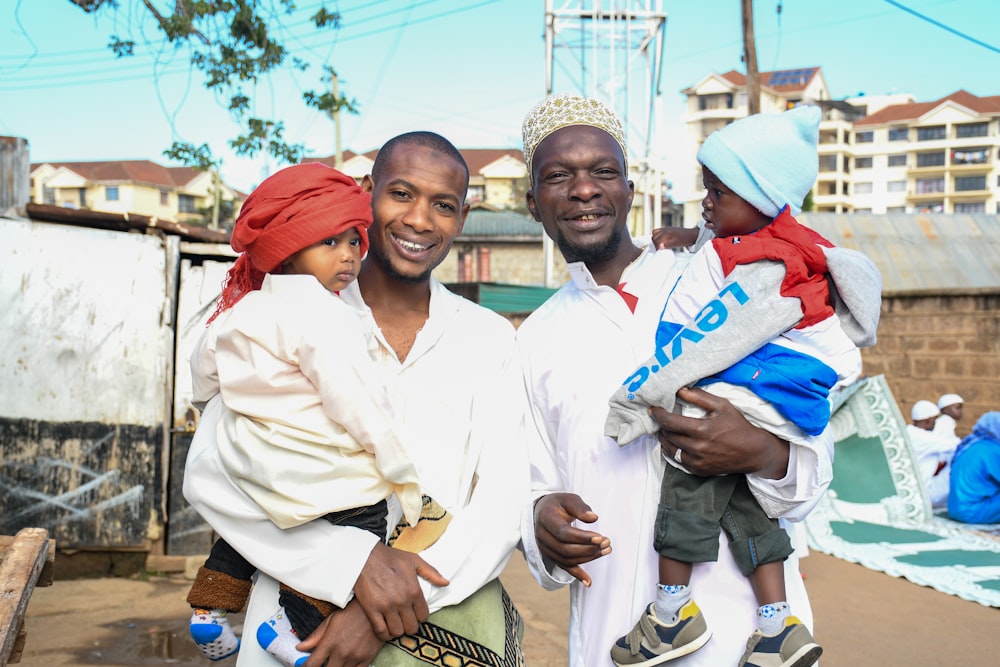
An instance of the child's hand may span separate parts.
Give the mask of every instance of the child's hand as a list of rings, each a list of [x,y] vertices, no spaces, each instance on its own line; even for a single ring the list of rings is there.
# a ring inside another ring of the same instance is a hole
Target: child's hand
[[[665,249],[684,248],[691,246],[697,241],[699,231],[697,227],[692,228],[670,227],[661,227],[653,230],[652,235],[652,241],[655,248],[659,250]]]

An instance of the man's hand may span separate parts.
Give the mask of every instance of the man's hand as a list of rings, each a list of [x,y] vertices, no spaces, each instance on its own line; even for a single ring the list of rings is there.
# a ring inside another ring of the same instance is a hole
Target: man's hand
[[[583,530],[572,525],[574,520],[592,524],[598,517],[578,495],[566,493],[554,493],[542,497],[535,503],[534,512],[535,536],[542,554],[565,570],[586,586],[591,586],[591,578],[580,565],[611,553],[610,539],[595,532]]]
[[[429,609],[417,579],[418,576],[437,586],[447,586],[449,581],[418,555],[393,549],[379,542],[372,551],[354,587],[355,597],[367,616],[374,634],[384,642],[401,635],[417,633],[419,625],[429,616]]]
[[[655,228],[652,232],[652,242],[655,248],[659,250],[664,249],[685,248],[691,246],[697,241],[699,234],[699,230],[696,226],[692,228],[670,227]]]
[[[658,436],[664,455],[673,458],[680,447],[682,464],[691,472],[702,477],[723,474],[753,474],[772,479],[780,479],[786,475],[789,455],[789,444],[768,432],[751,425],[729,401],[698,389],[683,389],[678,392],[678,397],[705,410],[707,414],[702,418],[686,417],[653,407],[649,414],[662,426]]]
[[[383,641],[375,636],[365,612],[357,602],[352,600],[344,609],[335,611],[322,622],[314,633],[297,645],[298,650],[312,653],[303,667],[353,667],[368,667],[383,645]]]

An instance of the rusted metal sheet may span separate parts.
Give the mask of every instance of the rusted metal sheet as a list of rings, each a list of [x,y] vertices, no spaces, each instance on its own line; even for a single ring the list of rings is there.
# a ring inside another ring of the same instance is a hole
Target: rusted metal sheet
[[[857,249],[867,254],[880,269],[884,281],[883,296],[930,295],[966,295],[1000,293],[1000,216],[983,214],[863,214],[803,213],[798,217],[802,223],[814,229],[837,245]]]
[[[0,218],[0,348],[0,373],[4,388],[0,395],[0,532],[11,533],[26,525],[46,528],[64,549],[79,546],[144,547],[149,523],[163,521],[167,430],[173,378],[173,297],[179,240],[166,238]]]

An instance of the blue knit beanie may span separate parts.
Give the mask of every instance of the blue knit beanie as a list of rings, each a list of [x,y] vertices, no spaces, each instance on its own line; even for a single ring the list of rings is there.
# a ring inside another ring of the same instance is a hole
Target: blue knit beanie
[[[822,116],[820,109],[814,106],[799,106],[780,114],[757,114],[739,119],[710,135],[703,143],[697,155],[698,161],[716,175],[726,186],[764,214],[774,218],[787,203],[793,216],[801,212],[801,204],[818,177],[818,157],[817,148],[819,124]]]

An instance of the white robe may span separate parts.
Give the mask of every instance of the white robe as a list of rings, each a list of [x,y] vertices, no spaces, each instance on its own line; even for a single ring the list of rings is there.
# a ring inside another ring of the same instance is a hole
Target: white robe
[[[377,356],[409,455],[416,466],[423,490],[455,516],[442,537],[420,555],[451,581],[447,587],[436,587],[420,581],[431,611],[462,601],[503,571],[519,538],[519,518],[530,488],[524,430],[525,398],[512,325],[502,317],[452,293],[432,279],[430,316],[402,364],[372,321],[380,345]],[[189,452],[184,483],[185,497],[217,532],[262,571],[304,593],[343,606],[351,599],[353,586],[377,538],[367,531],[315,521],[286,530],[277,529],[225,476],[210,429],[201,428],[207,420],[218,419],[218,399],[209,401]],[[238,666],[273,667],[278,663],[259,648],[253,638],[258,625],[278,607],[272,586],[257,586],[248,611]],[[340,295],[365,318],[372,318],[354,283]],[[263,602],[258,598],[262,591],[269,596]]]
[[[612,667],[609,651],[615,640],[630,630],[646,606],[654,599],[658,556],[653,547],[653,525],[659,496],[662,459],[655,436],[647,436],[623,448],[602,434],[610,396],[626,377],[653,353],[655,331],[664,300],[678,276],[687,255],[647,250],[624,273],[625,290],[639,298],[634,315],[614,289],[598,286],[582,262],[570,264],[571,281],[526,320],[517,331],[537,437],[531,445],[533,499],[550,492],[564,491],[579,494],[599,516],[597,523],[583,527],[611,537],[612,554],[584,565],[594,582],[588,590],[540,556],[534,536],[531,505],[526,506],[522,519],[523,544],[530,571],[547,590],[572,582],[569,645],[571,667]],[[676,663],[688,667],[736,665],[756,624],[756,602],[747,579],[738,571],[721,533],[719,563],[696,564],[691,583],[694,596],[715,636],[704,648]],[[786,507],[785,518],[800,520],[815,504],[832,479],[832,438],[825,435],[792,444],[787,477],[777,480],[747,477],[755,491]],[[811,628],[812,616],[795,554],[786,561],[786,586],[793,613]]]

